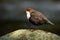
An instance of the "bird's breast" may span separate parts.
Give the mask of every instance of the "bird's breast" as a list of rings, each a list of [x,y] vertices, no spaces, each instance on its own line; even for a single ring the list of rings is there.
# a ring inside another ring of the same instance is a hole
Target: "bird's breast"
[[[30,12],[28,11],[26,11],[27,14],[26,15],[28,20],[31,16],[30,15]]]

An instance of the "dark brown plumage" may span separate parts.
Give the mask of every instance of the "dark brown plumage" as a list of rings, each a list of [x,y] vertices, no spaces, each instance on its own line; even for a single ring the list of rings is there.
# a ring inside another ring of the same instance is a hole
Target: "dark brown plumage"
[[[47,24],[48,23],[54,25],[51,21],[50,21],[40,12],[32,8],[28,8],[27,10],[26,8],[27,17],[30,22],[35,25]]]

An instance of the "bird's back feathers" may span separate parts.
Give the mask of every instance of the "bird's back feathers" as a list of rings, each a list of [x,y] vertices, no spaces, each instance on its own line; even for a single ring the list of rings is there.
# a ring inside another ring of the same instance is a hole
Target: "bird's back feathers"
[[[51,21],[46,18],[41,12],[37,11],[36,11],[32,13],[31,14],[31,18],[33,15],[36,21],[40,21],[40,23],[48,23],[52,25],[54,25]]]

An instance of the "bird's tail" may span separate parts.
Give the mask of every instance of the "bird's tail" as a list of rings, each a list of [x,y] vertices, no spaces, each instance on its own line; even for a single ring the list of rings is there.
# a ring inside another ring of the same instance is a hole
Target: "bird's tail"
[[[49,24],[53,25],[55,24],[50,21],[48,21]]]

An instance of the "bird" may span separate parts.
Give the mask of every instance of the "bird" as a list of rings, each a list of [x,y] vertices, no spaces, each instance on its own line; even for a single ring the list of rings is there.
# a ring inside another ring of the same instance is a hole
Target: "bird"
[[[48,18],[44,16],[46,15],[44,15],[40,12],[35,9],[31,8],[28,8],[24,11],[26,12],[26,16],[29,21],[30,22],[34,25],[37,25],[48,24],[54,25],[55,24],[50,21],[51,20],[46,19]]]

